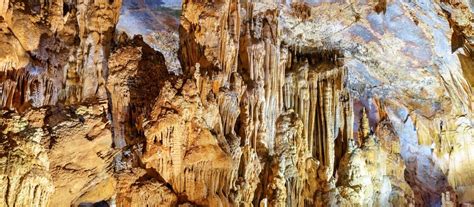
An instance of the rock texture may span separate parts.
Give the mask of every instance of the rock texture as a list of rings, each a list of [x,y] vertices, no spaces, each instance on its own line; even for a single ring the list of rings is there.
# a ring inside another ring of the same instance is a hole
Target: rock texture
[[[467,0],[318,1],[183,1],[181,11],[148,0],[42,1],[0,0],[0,103],[1,109],[0,130],[0,206],[444,206],[467,205],[474,203],[474,161],[471,156],[474,145],[473,89],[474,79],[474,5]]]

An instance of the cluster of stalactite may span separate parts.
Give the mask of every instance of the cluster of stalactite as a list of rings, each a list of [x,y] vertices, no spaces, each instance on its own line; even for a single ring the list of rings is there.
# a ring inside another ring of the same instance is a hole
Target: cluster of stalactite
[[[345,147],[349,139],[353,137],[352,127],[354,122],[353,118],[352,105],[348,92],[344,85],[345,69],[337,66],[337,53],[329,51],[323,54],[326,60],[317,57],[323,56],[317,53],[304,55],[303,57],[296,57],[289,62],[283,94],[285,101],[285,109],[292,109],[296,111],[303,121],[304,129],[304,136],[307,140],[309,149],[313,157],[317,158],[324,165],[329,167],[332,173],[337,165],[334,159],[339,159],[345,151]],[[337,152],[337,158],[333,157]]]
[[[109,173],[113,151],[108,141],[110,132],[103,122],[101,116],[87,116],[83,114],[65,113],[59,109],[52,117],[44,112],[52,112],[51,106],[65,104],[69,105],[89,101],[101,106],[98,102],[106,100],[105,82],[108,58],[115,25],[118,19],[121,1],[29,1],[1,0],[0,5],[0,108],[2,109],[0,123],[2,130],[0,137],[1,151],[0,159],[1,173],[0,177],[1,197],[0,206],[39,206],[74,205],[84,197],[94,200],[94,189],[99,189],[104,180],[112,181],[103,186],[114,182]],[[82,162],[94,165],[92,167],[78,161],[78,156]],[[104,190],[102,196],[111,192]]]
[[[2,48],[0,72],[0,107],[9,109],[24,110],[30,107],[38,107],[60,103],[74,104],[89,100],[106,99],[105,81],[107,73],[107,59],[109,55],[115,25],[118,19],[121,1],[83,1],[75,3],[68,1],[19,1],[1,0],[0,5],[0,27],[2,31],[0,37],[6,41],[1,43]]]
[[[418,166],[402,159],[401,135],[418,133],[418,144],[432,145],[431,152],[442,163],[440,171],[448,178],[435,193],[446,206],[456,202],[446,182],[464,195],[458,200],[469,201],[474,182],[469,151],[474,133],[470,117],[464,115],[444,120],[444,116],[437,116],[432,120],[404,110],[399,103],[383,102],[375,95],[367,99],[368,89],[351,88],[349,66],[355,67],[353,60],[359,58],[368,64],[376,61],[359,57],[362,46],[339,48],[336,42],[328,43],[320,35],[292,37],[291,29],[309,22],[313,14],[312,7],[304,3],[285,4],[269,1],[184,1],[181,19],[179,56],[183,71],[178,75],[168,72],[163,55],[145,43],[141,37],[115,33],[121,0],[73,1],[18,1],[0,0],[0,41],[0,105],[2,109],[0,123],[0,197],[5,198],[0,206],[91,205],[96,202],[107,202],[112,205],[127,206],[406,206],[414,204],[414,192],[405,179],[405,173],[411,176],[409,182],[414,186],[420,182],[415,172]],[[469,49],[471,30],[455,14],[456,9],[447,4],[443,6],[456,29],[455,35]],[[470,100],[462,93],[452,104],[458,105],[456,113],[470,114],[463,106]],[[461,94],[468,85],[461,81],[458,85],[448,86],[464,90],[450,90],[451,95]],[[384,13],[387,9],[387,1],[379,1],[375,6],[376,13]],[[369,34],[362,32],[364,41],[371,38]],[[468,68],[472,61],[461,59]],[[351,6],[351,12],[359,13]]]
[[[211,103],[217,99],[221,121],[215,132],[224,137],[224,145],[230,145],[230,154],[240,160],[239,169],[228,182],[237,181],[231,190],[234,204],[282,206],[302,206],[325,205],[332,202],[326,199],[337,195],[328,195],[337,188],[336,184],[340,162],[347,153],[351,142],[358,138],[355,148],[360,147],[364,137],[353,132],[354,118],[353,103],[346,85],[347,72],[343,65],[343,55],[337,50],[283,45],[279,37],[278,11],[269,9],[265,11],[255,10],[253,2],[229,2],[219,3],[214,9],[222,16],[206,16],[207,10],[187,10],[187,7],[202,9],[199,2],[189,2],[184,5],[181,36],[182,43],[181,56],[184,67],[184,74],[192,77],[195,82],[204,108],[211,107]],[[217,42],[202,42],[209,33],[194,29],[199,26],[195,15],[205,16],[199,22],[215,21],[224,22],[217,28],[205,28],[219,31],[220,37]],[[361,205],[370,203],[371,195],[366,195]],[[246,11],[245,15],[234,8],[241,7]],[[248,175],[259,175],[259,179],[252,178]],[[343,186],[347,184],[339,181],[338,185]],[[316,203],[319,194],[321,202]],[[189,47],[196,44],[200,47]]]

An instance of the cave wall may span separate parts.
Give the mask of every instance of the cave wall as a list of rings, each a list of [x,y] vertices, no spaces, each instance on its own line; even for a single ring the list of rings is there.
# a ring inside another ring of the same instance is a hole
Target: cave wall
[[[151,206],[444,206],[474,202],[474,178],[470,156],[473,147],[472,50],[474,43],[472,5],[463,1],[319,1],[299,2],[251,1],[183,1],[179,27],[175,29],[161,12],[148,7],[146,2],[109,0],[48,1],[44,0],[23,1],[3,0],[0,4],[1,49],[0,54],[1,127],[0,174],[2,206],[86,206],[90,205]]]

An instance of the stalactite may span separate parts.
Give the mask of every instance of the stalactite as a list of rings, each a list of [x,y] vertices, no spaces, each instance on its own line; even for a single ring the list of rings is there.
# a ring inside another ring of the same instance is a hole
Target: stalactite
[[[473,178],[468,151],[473,133],[469,91],[468,64],[456,55],[468,57],[472,40],[472,14],[463,1],[424,4],[395,1],[320,3],[233,0],[201,1],[183,1],[178,31],[163,29],[176,37],[169,43],[179,45],[178,58],[183,67],[181,75],[170,74],[171,67],[160,52],[168,47],[155,43],[169,40],[158,31],[170,20],[177,22],[176,16],[154,24],[168,15],[161,12],[162,5],[152,1],[123,1],[123,12],[119,12],[122,0],[70,1],[18,1],[0,0],[0,105],[2,117],[0,121],[0,170],[0,195],[9,206],[83,205],[107,204],[113,206],[408,206],[422,198],[437,204],[450,205],[458,201],[471,202]],[[123,24],[143,35],[131,38],[132,32],[122,33],[115,27],[120,15]],[[433,174],[425,169],[438,170],[439,174],[432,184],[425,181]],[[449,26],[453,29],[452,41],[453,51],[449,51]],[[31,112],[44,114],[30,116]]]
[[[341,137],[340,139],[346,140],[353,135],[348,133],[352,131],[351,118],[352,111],[348,96],[343,87],[345,77],[343,68],[338,68],[336,63],[332,66],[323,60],[318,67],[313,60],[318,59],[319,54],[313,54],[314,58],[304,59],[302,63],[297,59],[292,60],[293,66],[287,74],[284,88],[285,108],[291,109],[295,109],[303,121],[304,130],[304,134],[311,150],[312,154],[326,166],[328,167],[331,174],[334,172],[335,158],[335,144],[336,138]],[[339,131],[346,132],[339,136]],[[329,59],[329,63],[336,60]],[[324,68],[329,66],[335,68]],[[334,52],[329,53],[334,55]]]
[[[369,136],[370,130],[369,122],[366,110],[363,107],[362,112],[361,122],[360,120],[361,125],[359,129],[359,139],[364,139]]]

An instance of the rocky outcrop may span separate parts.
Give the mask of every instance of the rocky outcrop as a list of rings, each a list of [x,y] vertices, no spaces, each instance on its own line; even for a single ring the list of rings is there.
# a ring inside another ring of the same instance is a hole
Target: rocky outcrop
[[[0,156],[0,167],[2,173],[0,177],[1,186],[0,190],[2,198],[1,206],[24,206],[28,205],[43,206],[47,206],[51,195],[54,191],[54,186],[49,169],[50,163],[45,149],[41,144],[44,132],[42,128],[43,124],[41,117],[44,116],[45,110],[39,111],[31,111],[23,116],[13,113],[2,112],[2,119],[0,123],[2,130],[2,152]]]
[[[120,173],[118,177],[119,182],[117,188],[116,205],[121,206],[176,206],[178,198],[176,194],[163,182],[152,176],[148,175],[145,170],[137,169],[132,169],[132,170]]]
[[[90,206],[99,205],[122,206],[449,206],[473,202],[474,191],[470,152],[474,132],[473,125],[472,74],[473,24],[472,5],[464,1],[318,1],[305,2],[247,1],[183,1],[179,25],[175,10],[144,0],[48,1],[0,1],[0,87],[1,119],[0,178],[1,206]]]
[[[2,145],[3,149],[2,160],[3,171],[2,177],[3,195],[6,200],[0,205],[9,206],[17,205],[24,206],[32,205],[36,206],[59,205],[66,203],[77,205],[84,202],[93,202],[110,199],[114,195],[116,182],[111,170],[113,166],[112,159],[116,152],[111,146],[112,142],[110,129],[105,117],[107,105],[99,105],[59,108],[55,107],[31,110],[22,116],[9,112],[3,112],[5,119],[2,120],[2,139],[6,141]]]
[[[51,196],[49,205],[54,206],[58,206],[68,203],[75,205],[82,203],[92,203],[103,200],[108,200],[115,194],[116,182],[113,173],[113,165],[112,160],[117,151],[111,148],[112,144],[110,125],[106,120],[107,104],[99,104],[88,106],[80,106],[76,108],[56,109],[50,109],[45,116],[46,126],[52,126],[48,129],[50,132],[50,136],[48,153],[48,157],[51,161],[49,171],[52,175],[55,191]]]
[[[161,92],[162,95],[158,98],[152,114],[152,119],[148,121],[144,128],[146,140],[146,145],[142,160],[146,167],[154,170],[167,182],[178,195],[186,197],[186,201],[201,205],[217,206],[222,205],[230,205],[230,201],[226,197],[230,192],[231,184],[238,160],[234,160],[228,144],[222,136],[210,130],[218,130],[219,116],[217,108],[211,107],[207,108],[203,107],[197,92],[196,84],[190,80],[184,82],[179,79],[174,87],[168,82]],[[207,115],[206,120],[202,115]],[[179,89],[180,94],[176,94]]]

